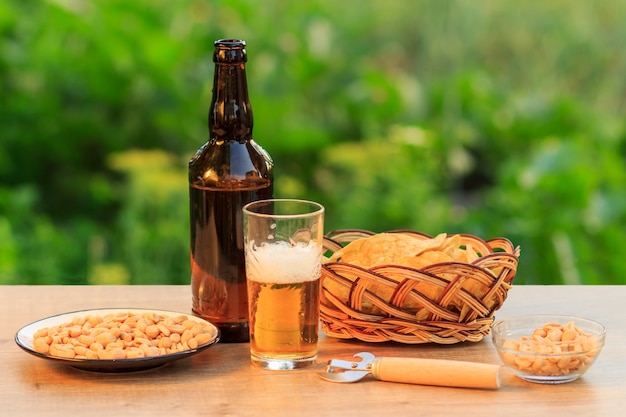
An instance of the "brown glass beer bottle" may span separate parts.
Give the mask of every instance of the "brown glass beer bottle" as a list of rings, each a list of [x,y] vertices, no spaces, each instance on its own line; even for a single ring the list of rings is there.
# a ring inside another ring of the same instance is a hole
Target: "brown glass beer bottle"
[[[192,313],[215,324],[220,329],[222,342],[245,342],[249,340],[247,295],[243,243],[242,206],[251,201],[273,197],[273,160],[252,138],[253,118],[248,92],[245,65],[247,58],[244,41],[233,39],[216,40],[213,58],[215,65],[213,93],[208,119],[209,135],[208,141],[195,153],[189,163],[190,207],[190,245],[192,305]]]

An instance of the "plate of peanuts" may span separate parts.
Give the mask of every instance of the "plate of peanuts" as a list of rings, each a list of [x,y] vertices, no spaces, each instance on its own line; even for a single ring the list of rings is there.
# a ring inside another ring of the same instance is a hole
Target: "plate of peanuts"
[[[79,369],[100,372],[126,372],[144,370],[161,366],[167,363],[194,355],[208,348],[219,341],[219,329],[211,323],[198,317],[173,311],[125,308],[106,308],[70,312],[45,318],[26,325],[17,331],[15,339],[18,346],[34,356],[62,363]]]

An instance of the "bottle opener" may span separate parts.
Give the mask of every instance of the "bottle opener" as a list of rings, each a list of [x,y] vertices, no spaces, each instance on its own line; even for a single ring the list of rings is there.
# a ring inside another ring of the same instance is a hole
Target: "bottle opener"
[[[329,361],[324,372],[319,375],[327,381],[343,383],[355,382],[370,374],[376,379],[383,381],[425,385],[471,388],[498,389],[500,385],[501,366],[492,364],[436,359],[383,357],[377,358],[369,352],[362,352],[353,356],[360,361],[350,361],[335,359]]]

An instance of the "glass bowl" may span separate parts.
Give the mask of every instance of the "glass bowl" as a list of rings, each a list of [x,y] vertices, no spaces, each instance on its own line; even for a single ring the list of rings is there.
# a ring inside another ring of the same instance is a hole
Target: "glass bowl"
[[[604,345],[606,330],[600,323],[580,317],[561,315],[529,315],[499,320],[492,327],[492,340],[503,363],[522,379],[533,383],[554,384],[574,381],[589,370]]]

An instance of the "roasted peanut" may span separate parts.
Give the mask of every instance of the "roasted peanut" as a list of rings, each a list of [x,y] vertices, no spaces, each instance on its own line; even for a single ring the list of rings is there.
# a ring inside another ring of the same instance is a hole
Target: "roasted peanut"
[[[145,334],[150,338],[152,339],[157,337],[160,331],[158,327],[154,325],[148,325],[145,330]]]
[[[574,321],[563,325],[556,323],[547,323],[540,328],[534,330],[530,336],[522,337],[516,341],[508,340],[503,343],[503,347],[509,351],[501,355],[505,362],[521,371],[543,376],[556,376],[565,375],[576,372],[585,367],[598,352],[600,348],[594,335],[586,333],[575,327]],[[554,354],[559,356],[540,356]]]
[[[203,324],[190,319],[183,314],[172,317],[151,312],[138,314],[130,312],[122,312],[103,316],[89,315],[82,317],[74,317],[71,322],[52,327],[39,329],[33,334],[33,347],[35,351],[60,357],[67,358],[102,359],[113,360],[162,355],[196,348],[209,342],[215,335],[213,329]]]
[[[34,347],[35,351],[42,353],[48,353],[49,351],[50,344],[48,342],[45,337],[36,337],[34,340]]]
[[[72,358],[76,356],[73,345],[59,344],[51,344],[49,351],[52,356],[56,356],[64,358]]]

